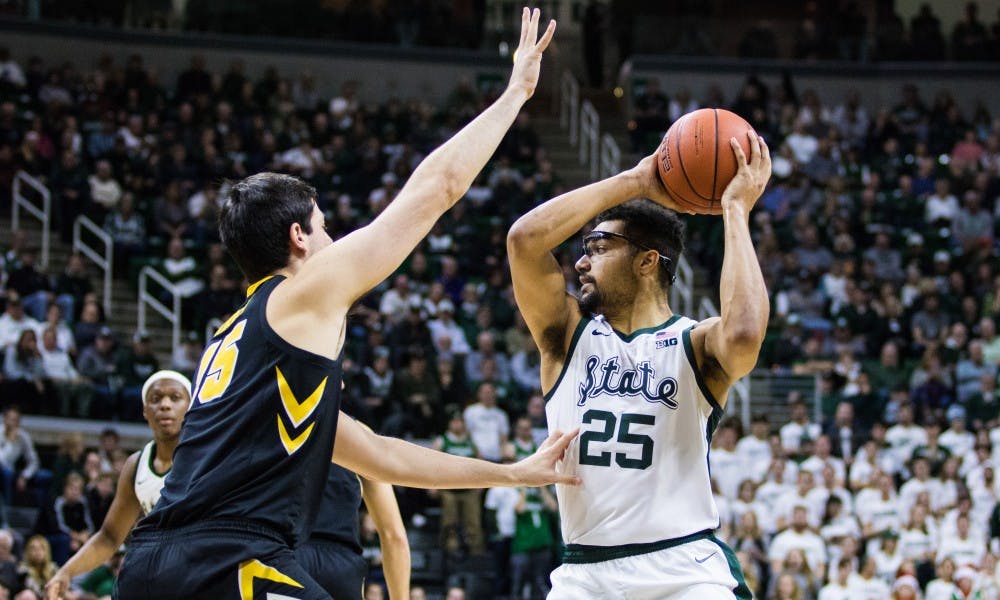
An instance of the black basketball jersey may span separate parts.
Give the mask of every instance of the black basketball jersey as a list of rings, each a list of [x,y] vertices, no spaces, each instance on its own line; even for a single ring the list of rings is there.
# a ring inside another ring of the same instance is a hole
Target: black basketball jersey
[[[335,464],[331,467],[323,496],[322,504],[313,527],[311,538],[315,539],[336,541],[350,548],[359,554],[362,552],[359,529],[359,509],[362,499],[361,485],[357,474]]]
[[[285,278],[273,275],[248,288],[248,300],[215,333],[204,352],[193,384],[192,403],[184,422],[179,443],[158,504],[140,525],[168,529],[210,519],[235,519],[271,528],[293,546],[309,537],[328,478],[339,411],[341,376],[341,363],[295,347],[279,337],[266,321],[265,310],[270,293]]]

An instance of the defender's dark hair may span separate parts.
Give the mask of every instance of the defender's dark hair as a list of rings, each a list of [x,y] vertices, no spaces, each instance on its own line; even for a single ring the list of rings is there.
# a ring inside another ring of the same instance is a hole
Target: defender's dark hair
[[[599,214],[594,223],[609,221],[622,221],[624,225],[623,234],[639,244],[657,251],[661,254],[670,258],[672,264],[666,268],[663,261],[659,261],[659,283],[664,290],[669,289],[673,277],[681,254],[684,248],[685,226],[676,213],[648,199],[634,199],[621,204]]]
[[[220,239],[250,283],[254,282],[287,265],[290,256],[288,235],[289,227],[294,223],[298,223],[306,234],[312,233],[310,219],[316,192],[314,188],[296,177],[275,173],[265,172],[250,176],[232,185],[221,211],[219,221]]]

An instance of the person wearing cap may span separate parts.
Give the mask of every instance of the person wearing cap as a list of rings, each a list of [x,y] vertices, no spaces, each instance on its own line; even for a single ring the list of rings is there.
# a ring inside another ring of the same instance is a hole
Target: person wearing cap
[[[946,448],[955,456],[963,456],[972,451],[975,444],[975,436],[966,429],[966,408],[960,404],[956,403],[948,407],[946,414],[949,426],[939,437],[939,443]]]
[[[66,563],[46,585],[45,596],[47,600],[56,600],[69,590],[72,579],[97,568],[116,553],[139,518],[148,513],[158,501],[165,477],[171,468],[173,454],[180,437],[181,426],[191,401],[191,383],[185,376],[175,371],[163,370],[153,374],[144,381],[141,391],[141,412],[153,432],[153,439],[140,450],[129,457],[118,481],[117,491],[107,515],[99,530]]]
[[[915,600],[919,598],[920,588],[918,581],[913,575],[902,575],[894,581],[892,588],[892,600]]]
[[[956,590],[953,595],[953,600],[969,600],[982,598],[977,592],[979,578],[979,574],[975,568],[969,564],[960,567],[956,570],[954,578]]]
[[[145,380],[159,369],[159,362],[152,350],[151,339],[149,332],[145,330],[136,330],[133,335],[131,348],[127,349],[120,353],[117,365],[117,372],[122,378],[122,388],[120,392],[120,402],[116,412],[123,420],[134,421],[140,421],[142,416],[138,409],[142,406],[141,390]]]
[[[463,357],[469,354],[472,349],[464,331],[454,319],[455,308],[454,303],[446,297],[437,304],[437,316],[428,323],[435,349],[439,354],[447,349],[451,354]],[[450,345],[445,349],[444,337],[450,341]]]
[[[99,329],[92,345],[87,346],[81,353],[78,363],[78,372],[91,381],[94,387],[94,395],[92,399],[91,412],[91,418],[106,419],[111,418],[113,412],[117,405],[117,397],[118,366],[116,360],[114,334],[109,327],[104,326]]]

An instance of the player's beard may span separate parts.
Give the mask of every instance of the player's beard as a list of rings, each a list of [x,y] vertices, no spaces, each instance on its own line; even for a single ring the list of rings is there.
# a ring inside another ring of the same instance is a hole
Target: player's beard
[[[596,282],[591,282],[590,285],[592,289],[586,293],[581,290],[580,296],[577,299],[579,308],[583,314],[591,315],[602,314],[602,310],[605,304],[603,295],[597,286]]]

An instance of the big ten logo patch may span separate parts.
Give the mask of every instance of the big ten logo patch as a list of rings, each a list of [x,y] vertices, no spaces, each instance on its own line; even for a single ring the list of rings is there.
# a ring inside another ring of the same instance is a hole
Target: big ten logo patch
[[[677,346],[678,344],[678,339],[676,333],[672,332],[663,331],[656,333],[655,340],[655,349],[662,349]]]

